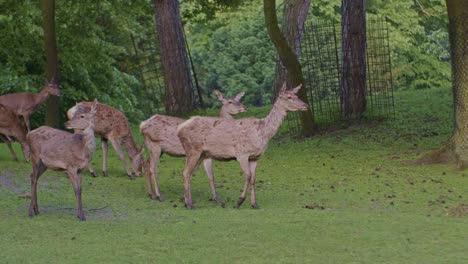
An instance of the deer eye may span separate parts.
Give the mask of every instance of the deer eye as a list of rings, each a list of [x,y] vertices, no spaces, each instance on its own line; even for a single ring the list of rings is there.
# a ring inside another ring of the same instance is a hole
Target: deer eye
[[[286,97],[289,99],[292,99],[292,96],[290,95]]]
[[[82,115],[79,117],[83,118],[86,116]]]
[[[232,101],[228,101],[229,104],[232,104]]]

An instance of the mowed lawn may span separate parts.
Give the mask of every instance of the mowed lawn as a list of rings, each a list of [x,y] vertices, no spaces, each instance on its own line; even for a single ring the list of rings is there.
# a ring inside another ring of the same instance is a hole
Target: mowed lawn
[[[0,144],[0,263],[296,263],[468,263],[468,219],[462,205],[468,205],[468,171],[455,172],[450,165],[407,166],[407,162],[443,145],[450,138],[453,121],[450,89],[433,89],[416,92],[399,92],[395,94],[396,113],[394,119],[357,124],[345,129],[331,129],[309,139],[297,140],[289,139],[282,133],[272,140],[257,169],[257,199],[261,209],[250,209],[249,197],[240,209],[233,208],[242,189],[244,177],[237,162],[215,162],[216,185],[224,206],[218,206],[212,201],[207,178],[201,167],[192,181],[192,194],[196,210],[186,210],[183,205],[182,171],[185,159],[162,156],[159,181],[164,198],[164,203],[148,199],[144,177],[129,181],[114,151],[110,150],[109,177],[92,178],[86,170],[83,179],[83,201],[87,222],[79,222],[75,215],[75,199],[71,185],[64,172],[47,170],[39,181],[38,196],[40,215],[32,219],[28,217],[31,163],[14,162],[5,144]],[[102,153],[99,142],[93,163],[97,172],[101,172]],[[269,107],[260,109],[249,109],[251,115],[264,116]],[[18,156],[22,157],[19,145],[15,144]],[[142,141],[141,135],[135,134],[140,145]]]

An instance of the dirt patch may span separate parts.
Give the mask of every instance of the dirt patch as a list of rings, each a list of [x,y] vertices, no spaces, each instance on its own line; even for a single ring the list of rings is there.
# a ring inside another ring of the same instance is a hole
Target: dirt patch
[[[457,206],[449,209],[448,212],[449,215],[453,217],[466,217],[468,214],[468,204],[461,204]]]
[[[9,190],[12,192],[17,194],[22,193],[21,189],[16,185],[14,180],[10,179],[13,174],[13,172],[9,170],[4,170],[0,175],[0,186]]]

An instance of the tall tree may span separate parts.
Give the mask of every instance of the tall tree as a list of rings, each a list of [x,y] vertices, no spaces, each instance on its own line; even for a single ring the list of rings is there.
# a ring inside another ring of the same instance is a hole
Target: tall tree
[[[342,73],[341,80],[342,110],[345,116],[353,118],[358,117],[365,112],[366,108],[366,29],[365,0],[342,0]]]
[[[299,59],[301,55],[301,43],[303,38],[304,32],[304,24],[307,18],[308,13],[311,1],[309,0],[294,0],[292,1],[286,1],[284,4],[283,13],[282,32],[285,37],[288,44],[292,49]],[[276,63],[275,76],[274,88],[275,94],[282,86],[284,81],[287,81],[288,86],[291,86],[291,82],[288,77],[287,72],[279,57]]]
[[[264,0],[264,10],[265,22],[268,33],[277,51],[282,64],[285,69],[287,77],[284,81],[288,81],[292,87],[296,87],[302,83],[302,87],[298,93],[298,97],[305,102],[308,102],[306,91],[306,84],[303,76],[302,69],[297,56],[293,49],[297,45],[294,45],[292,49],[279,27],[276,11],[276,0]],[[297,16],[295,19],[290,15],[294,14],[298,16],[301,11],[300,7],[303,7],[304,1],[302,0],[286,0],[283,4],[288,5],[287,9],[290,10],[291,14],[287,14],[288,20],[295,33],[291,33],[292,36],[297,37],[299,33],[298,21]],[[302,132],[304,136],[311,136],[315,130],[314,117],[310,109],[299,113],[302,127]],[[285,31],[289,30],[289,28],[285,27]]]
[[[165,94],[166,112],[178,115],[184,114],[189,112],[193,109],[194,101],[194,96],[189,65],[185,43],[185,38],[183,31],[179,10],[179,0],[153,0],[153,6],[156,19],[156,23],[158,35],[160,51],[160,55],[165,85]]]
[[[415,162],[417,163],[429,164],[438,163],[455,163],[457,168],[461,170],[468,166],[468,51],[468,20],[468,11],[465,0],[446,0],[449,23],[449,36],[451,53],[452,69],[452,74],[455,121],[453,135],[447,144],[440,149],[432,153],[426,155]]]
[[[47,82],[53,82],[57,84],[59,79],[59,72],[58,57],[55,28],[55,0],[42,0],[42,11],[43,23],[44,39],[46,54],[47,68],[46,66],[47,78]],[[46,103],[46,109],[45,124],[52,127],[59,127],[59,98],[56,96],[50,96]]]

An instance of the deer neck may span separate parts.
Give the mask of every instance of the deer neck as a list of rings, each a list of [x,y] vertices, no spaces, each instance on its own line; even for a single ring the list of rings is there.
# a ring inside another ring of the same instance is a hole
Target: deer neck
[[[35,100],[34,100],[36,105],[42,104],[44,102],[48,99],[49,95],[49,93],[45,90],[47,89],[42,89],[40,92],[35,95]]]
[[[137,154],[139,153],[138,148],[134,139],[131,133],[130,133],[122,139],[122,144],[126,150],[127,153],[132,161],[133,161]]]
[[[83,154],[85,157],[85,159],[87,159],[91,160],[96,147],[95,137],[94,135],[94,131],[93,127],[89,127],[85,129],[84,129],[82,133],[83,143]]]
[[[227,119],[234,119],[229,113],[222,108],[221,109],[219,115],[220,118]]]
[[[269,114],[262,120],[264,121],[263,125],[260,130],[261,132],[262,137],[268,141],[269,140],[275,135],[287,114],[287,112],[280,104],[278,99],[273,106]]]

